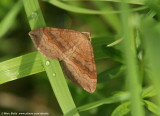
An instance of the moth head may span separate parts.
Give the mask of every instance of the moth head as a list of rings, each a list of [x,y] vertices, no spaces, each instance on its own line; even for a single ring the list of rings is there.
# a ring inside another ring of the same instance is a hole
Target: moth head
[[[29,36],[30,36],[34,44],[38,47],[41,41],[43,34],[43,29],[42,28],[38,28],[38,29],[33,30],[29,32]]]
[[[38,28],[38,29],[33,30],[29,32],[29,36],[34,39],[37,39],[42,37],[43,33],[43,32],[42,28]]]

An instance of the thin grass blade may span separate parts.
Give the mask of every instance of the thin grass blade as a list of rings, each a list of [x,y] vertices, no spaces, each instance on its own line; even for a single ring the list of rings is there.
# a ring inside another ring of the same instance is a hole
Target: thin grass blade
[[[2,38],[7,32],[10,28],[14,22],[16,17],[20,10],[22,6],[22,2],[23,1],[19,0],[7,14],[2,20],[0,23],[0,38]]]
[[[136,54],[135,39],[133,31],[133,27],[130,22],[131,18],[130,10],[128,5],[126,3],[122,2],[120,6],[122,12],[121,13],[122,23],[122,27],[124,38],[123,45],[124,57],[126,64],[126,79],[128,87],[128,89],[131,94],[131,112],[133,116],[144,116],[144,110],[143,110],[141,94],[142,88],[140,84],[140,76],[138,68],[138,63],[136,58],[137,58]]]
[[[79,112],[89,110],[100,106],[105,104],[109,104],[119,102],[121,102],[129,99],[130,95],[127,93],[121,93],[116,95],[115,95],[109,98],[107,98],[94,102],[93,102],[89,104],[84,105],[77,108]]]
[[[43,65],[45,69],[49,79],[51,85],[57,99],[60,106],[62,110],[63,114],[79,116],[78,111],[77,113],[76,107],[74,103],[68,87],[65,79],[61,68],[59,62],[55,60],[48,59],[43,56],[41,56],[43,63]],[[45,27],[46,25],[42,14],[38,3],[38,0],[23,0],[24,5],[25,9],[29,22],[31,29],[34,29],[40,27]]]

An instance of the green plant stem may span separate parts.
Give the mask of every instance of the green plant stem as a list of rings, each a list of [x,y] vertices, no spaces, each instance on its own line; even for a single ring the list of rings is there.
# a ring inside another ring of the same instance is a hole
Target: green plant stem
[[[139,79],[140,79],[140,75],[138,71],[138,65],[137,61],[136,50],[134,36],[131,24],[129,23],[130,21],[130,10],[128,5],[122,2],[120,7],[122,11],[121,15],[122,19],[123,26],[122,28],[124,36],[124,41],[123,46],[124,56],[126,63],[126,77],[127,83],[129,87],[129,90],[131,94],[131,112],[133,116],[144,116],[144,113],[142,105],[141,91],[141,85]]]

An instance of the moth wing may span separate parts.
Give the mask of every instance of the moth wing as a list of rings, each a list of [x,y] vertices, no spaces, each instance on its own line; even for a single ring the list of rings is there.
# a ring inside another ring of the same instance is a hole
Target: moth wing
[[[34,44],[39,51],[48,58],[53,59],[57,59],[61,61],[62,61],[61,64],[64,72],[67,76],[69,79],[82,88],[89,92],[93,92],[96,88],[97,80],[97,76],[92,46],[90,41],[88,40],[88,36],[85,34],[72,30],[65,29],[61,29],[45,27],[46,28],[39,28],[34,30],[29,33]]]
[[[70,57],[69,55],[69,59],[65,59],[65,60],[61,62],[62,67],[64,72],[69,79],[82,88],[87,91],[91,93],[95,91],[97,82],[97,76],[95,64],[93,50],[91,43],[88,39],[87,37],[82,34],[83,35],[82,38],[78,38],[81,40],[81,43],[77,45],[73,51],[74,51]]]
[[[39,28],[32,31],[29,34],[33,42],[36,47],[42,54],[48,58],[53,59],[55,59],[62,60],[64,56],[63,54],[77,44],[79,40],[78,41],[78,36],[82,33],[72,30],[65,29],[61,29],[53,28],[46,27],[44,28]]]

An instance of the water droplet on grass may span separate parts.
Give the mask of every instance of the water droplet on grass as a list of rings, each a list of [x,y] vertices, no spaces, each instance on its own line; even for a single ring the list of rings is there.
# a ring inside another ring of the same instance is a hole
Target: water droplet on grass
[[[55,77],[56,75],[56,73],[51,74]]]
[[[50,63],[49,61],[46,61],[46,64],[47,66],[51,64]]]
[[[31,18],[36,18],[38,14],[37,12],[32,12],[31,14]]]

